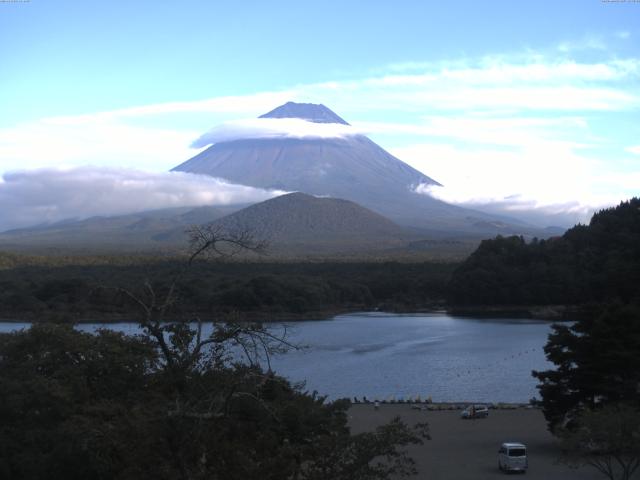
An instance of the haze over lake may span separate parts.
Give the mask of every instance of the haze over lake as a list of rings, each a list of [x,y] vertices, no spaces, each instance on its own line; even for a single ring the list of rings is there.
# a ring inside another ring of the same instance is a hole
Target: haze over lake
[[[272,361],[273,369],[293,381],[306,381],[306,390],[315,390],[331,399],[349,397],[386,399],[390,396],[405,397],[419,395],[439,401],[524,402],[537,395],[536,382],[531,375],[532,370],[544,370],[551,367],[544,357],[543,347],[550,331],[550,323],[536,320],[456,317],[440,313],[426,314],[392,314],[375,312],[343,315],[324,321],[304,321],[287,324],[289,341],[305,348],[274,357]],[[112,324],[82,324],[77,327],[88,332],[104,326],[131,334],[139,332],[136,322]],[[27,326],[28,324],[0,323],[0,333]],[[205,324],[205,332],[210,331],[211,324]]]

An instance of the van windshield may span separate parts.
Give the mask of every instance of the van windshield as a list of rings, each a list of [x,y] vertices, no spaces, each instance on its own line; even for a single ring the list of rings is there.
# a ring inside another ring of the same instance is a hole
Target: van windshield
[[[523,448],[512,448],[514,449],[509,449],[508,454],[508,456],[513,457],[522,457],[526,456],[526,450]]]

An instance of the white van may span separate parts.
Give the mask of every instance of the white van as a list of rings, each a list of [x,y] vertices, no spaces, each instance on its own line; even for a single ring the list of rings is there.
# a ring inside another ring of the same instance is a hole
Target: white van
[[[503,443],[500,448],[498,456],[498,465],[499,469],[506,472],[515,471],[526,472],[528,465],[526,446],[521,443],[516,443],[510,442],[508,443]]]

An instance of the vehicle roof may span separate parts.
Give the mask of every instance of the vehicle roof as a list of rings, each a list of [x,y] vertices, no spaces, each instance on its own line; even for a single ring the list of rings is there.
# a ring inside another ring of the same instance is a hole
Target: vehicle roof
[[[526,448],[526,446],[524,444],[515,442],[506,442],[502,444],[503,447],[508,448]]]

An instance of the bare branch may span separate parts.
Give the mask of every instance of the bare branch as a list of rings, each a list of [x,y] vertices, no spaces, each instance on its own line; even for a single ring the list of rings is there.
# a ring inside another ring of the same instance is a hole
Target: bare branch
[[[189,266],[200,256],[212,253],[219,257],[228,257],[236,255],[241,251],[247,251],[260,254],[264,254],[267,247],[267,242],[263,240],[258,240],[251,231],[247,230],[231,231],[227,230],[220,225],[212,224],[198,226],[192,226],[186,231],[189,236],[190,250],[190,255],[187,264]]]

